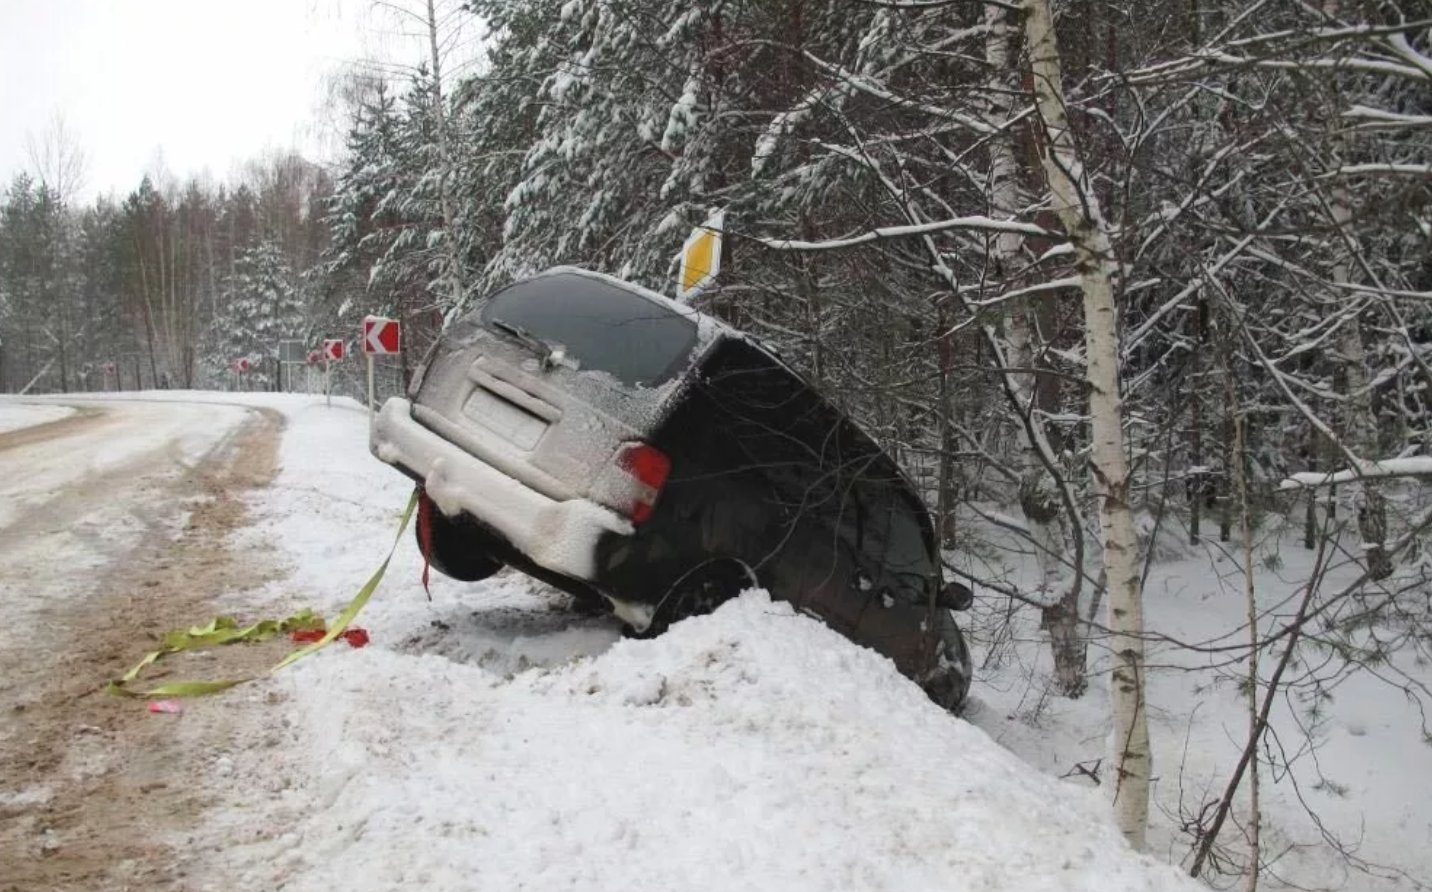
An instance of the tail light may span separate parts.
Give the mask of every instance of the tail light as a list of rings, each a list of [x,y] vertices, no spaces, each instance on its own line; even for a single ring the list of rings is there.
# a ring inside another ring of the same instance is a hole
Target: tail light
[[[621,446],[616,455],[615,463],[628,477],[631,485],[630,496],[626,512],[633,524],[641,524],[650,518],[660,492],[666,481],[671,469],[671,461],[663,452],[645,443],[629,442]]]

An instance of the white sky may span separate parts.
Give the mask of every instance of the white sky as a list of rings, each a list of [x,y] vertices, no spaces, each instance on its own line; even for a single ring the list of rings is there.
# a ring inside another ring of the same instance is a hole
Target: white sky
[[[178,177],[206,172],[226,181],[242,162],[272,149],[296,148],[318,161],[333,157],[345,126],[324,102],[324,79],[346,64],[365,57],[407,61],[421,59],[421,46],[397,37],[393,16],[376,10],[371,0],[0,0],[0,190],[20,169],[29,169],[27,137],[41,138],[58,112],[84,148],[87,159],[84,198],[99,193],[125,194],[159,164]]]

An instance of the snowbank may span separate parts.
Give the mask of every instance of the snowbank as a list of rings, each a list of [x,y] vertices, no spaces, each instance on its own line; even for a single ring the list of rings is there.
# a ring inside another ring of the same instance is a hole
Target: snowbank
[[[1038,774],[969,725],[937,710],[884,659],[758,593],[750,593],[711,616],[686,622],[654,641],[621,641],[597,656],[505,677],[482,666],[403,649],[334,650],[297,667],[283,682],[295,721],[279,748],[285,780],[279,823],[293,828],[273,842],[250,849],[240,888],[386,888],[837,889],[1163,890],[1193,886],[1169,868],[1129,854],[1096,797]]]
[[[215,856],[213,888],[366,889],[832,889],[1163,890],[1197,888],[1171,868],[1129,853],[1096,795],[1038,774],[971,725],[940,711],[888,661],[756,592],[651,641],[620,640],[609,621],[572,618],[559,595],[510,573],[470,587],[436,579],[431,603],[417,584],[418,559],[409,535],[401,544],[388,580],[360,619],[375,641],[362,651],[335,647],[238,696],[234,708],[264,710],[273,717],[261,744],[218,757],[228,785],[256,795],[215,818],[209,832],[225,846]],[[410,484],[366,455],[363,413],[284,405],[289,422],[279,479],[254,507],[262,520],[251,535],[280,546],[294,565],[290,580],[252,596],[271,610],[313,604],[332,613],[382,558]]]

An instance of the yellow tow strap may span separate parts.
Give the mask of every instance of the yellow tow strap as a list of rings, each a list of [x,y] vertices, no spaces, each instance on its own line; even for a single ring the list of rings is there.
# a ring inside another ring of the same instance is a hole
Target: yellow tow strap
[[[137,691],[129,687],[145,669],[168,655],[198,648],[243,641],[262,641],[287,632],[324,628],[324,619],[307,608],[282,620],[265,620],[241,628],[233,618],[222,615],[206,625],[170,632],[163,637],[160,648],[148,654],[122,677],[108,683],[106,690],[115,695],[138,698],[163,697],[193,697],[216,693],[276,672],[321,649],[343,633],[366,604],[382,580],[418,502],[418,490],[415,489],[403,513],[392,547],[379,567],[335,619],[322,638],[293,651],[264,673],[240,678],[210,681],[179,681],[162,684],[147,690]]]

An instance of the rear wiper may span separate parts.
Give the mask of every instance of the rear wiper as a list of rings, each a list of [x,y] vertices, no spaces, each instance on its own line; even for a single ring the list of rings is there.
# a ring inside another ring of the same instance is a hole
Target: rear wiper
[[[562,364],[566,358],[566,351],[564,347],[550,343],[532,334],[520,326],[512,324],[500,319],[489,319],[490,324],[509,334],[529,348],[541,355],[543,368],[547,369],[555,365]]]
[[[490,324],[513,336],[527,347],[542,355],[544,363],[553,351],[553,347],[521,327],[504,321],[500,319],[490,319]]]

